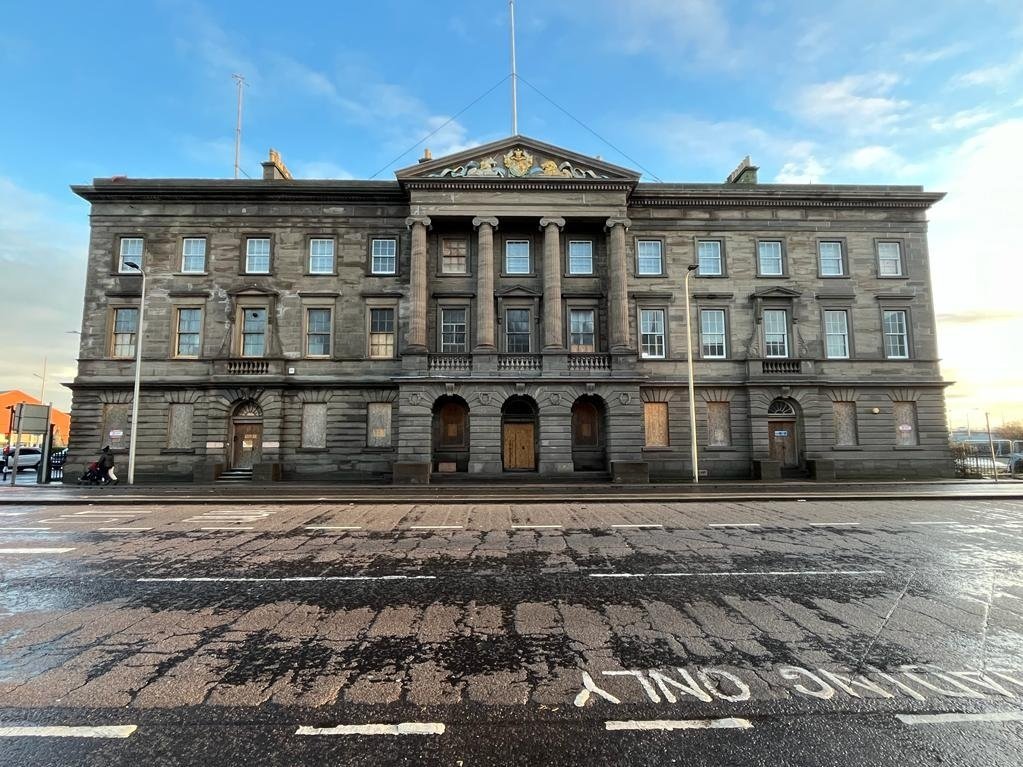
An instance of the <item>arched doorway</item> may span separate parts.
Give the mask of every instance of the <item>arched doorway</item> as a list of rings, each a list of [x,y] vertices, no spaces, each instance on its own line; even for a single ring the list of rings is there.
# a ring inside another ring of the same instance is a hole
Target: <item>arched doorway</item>
[[[455,396],[445,396],[438,398],[433,407],[432,432],[432,467],[435,472],[468,472],[469,452],[469,407],[463,398]]]
[[[538,410],[535,401],[526,396],[513,396],[506,400],[502,407],[502,446],[503,470],[508,471],[537,471]]]
[[[263,412],[257,403],[253,401],[245,401],[238,405],[232,417],[231,424],[231,468],[251,468],[261,459],[261,452],[263,429]]]
[[[602,399],[596,396],[584,395],[576,400],[572,407],[572,457],[575,471],[606,471],[606,435],[605,420],[606,410]]]
[[[783,473],[793,474],[798,473],[801,468],[800,433],[800,421],[796,403],[787,399],[779,398],[772,401],[768,408],[768,438],[770,459],[780,462]]]

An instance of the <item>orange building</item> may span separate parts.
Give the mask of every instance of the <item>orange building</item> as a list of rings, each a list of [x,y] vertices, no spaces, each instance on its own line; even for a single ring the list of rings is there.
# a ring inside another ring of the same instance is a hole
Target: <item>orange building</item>
[[[39,399],[19,390],[0,391],[0,433],[3,445],[7,445],[11,438],[10,432],[13,420],[13,408],[18,404],[30,404],[34,405],[43,404]],[[54,447],[66,447],[70,428],[70,415],[53,407],[50,421],[54,424]],[[35,446],[41,444],[43,438],[39,435],[23,435],[21,442],[25,445]]]

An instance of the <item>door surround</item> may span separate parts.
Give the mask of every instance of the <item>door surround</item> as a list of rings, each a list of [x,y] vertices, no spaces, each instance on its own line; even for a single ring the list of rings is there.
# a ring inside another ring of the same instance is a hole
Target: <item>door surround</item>
[[[502,469],[507,472],[537,472],[539,464],[538,455],[539,428],[538,409],[534,400],[528,396],[517,395],[507,398],[502,407],[501,423]]]
[[[263,411],[255,401],[246,401],[239,404],[232,415],[231,424],[230,446],[228,459],[230,468],[251,468],[260,461],[261,455],[263,432]]]

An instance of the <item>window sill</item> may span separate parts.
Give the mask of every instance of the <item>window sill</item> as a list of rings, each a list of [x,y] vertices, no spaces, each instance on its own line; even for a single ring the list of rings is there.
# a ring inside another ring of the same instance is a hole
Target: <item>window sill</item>
[[[857,445],[833,445],[831,448],[832,451],[839,452],[851,452],[862,451],[864,447]]]
[[[675,451],[675,448],[669,445],[670,446],[644,446],[642,449],[643,452],[671,452]]]
[[[161,449],[160,454],[165,455],[194,455],[197,451],[193,448],[166,448]]]
[[[535,271],[527,273],[511,273],[501,272],[498,277],[511,279],[518,278],[535,278],[539,276]]]
[[[748,451],[734,446],[705,446],[703,448],[704,452],[715,453],[744,453]]]
[[[729,275],[723,273],[721,274],[709,274],[705,275],[701,274],[695,274],[694,277],[699,280],[709,279],[710,280],[719,280],[728,279]]]
[[[636,273],[631,276],[637,279],[656,279],[663,278],[667,277],[667,273],[645,274]]]
[[[366,272],[364,276],[371,277],[375,277],[382,278],[391,277],[391,278],[399,276],[397,272],[391,273],[386,273]]]
[[[900,275],[876,275],[876,279],[887,280],[905,280],[909,278],[909,276],[905,274]]]
[[[307,272],[302,276],[309,277],[337,277],[339,273],[335,272]]]
[[[328,448],[324,447],[299,447],[295,449],[295,453],[324,453],[328,452]]]
[[[926,450],[929,448],[919,445],[912,445],[902,446],[896,445],[892,447],[894,451],[919,451]]]
[[[593,272],[587,273],[572,273],[566,272],[562,274],[562,278],[568,279],[575,278],[592,279],[598,276]]]
[[[245,272],[243,271],[238,273],[238,276],[247,277],[272,277],[274,273],[268,272]]]
[[[756,279],[765,279],[769,280],[778,279],[789,279],[790,277],[789,273],[773,274],[758,274],[756,275]]]
[[[851,275],[845,275],[847,274],[839,275],[825,275],[819,274],[817,278],[824,280],[847,280],[851,279]]]
[[[210,272],[206,271],[198,272],[192,272],[180,271],[172,273],[172,276],[179,277],[200,277],[209,276]]]
[[[392,446],[388,447],[376,447],[366,446],[363,450],[364,453],[381,454],[392,454],[396,452],[396,448]]]

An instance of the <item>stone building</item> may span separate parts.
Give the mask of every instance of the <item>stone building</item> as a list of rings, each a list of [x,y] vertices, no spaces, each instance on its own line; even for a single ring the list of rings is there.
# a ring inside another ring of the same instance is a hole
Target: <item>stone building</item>
[[[92,204],[91,235],[79,369],[73,388],[72,454],[81,463],[107,442],[120,452],[128,446],[141,284],[134,262],[146,271],[137,475],[142,480],[212,480],[228,470],[265,479],[386,479],[419,483],[447,473],[480,478],[517,472],[634,480],[689,477],[689,407],[695,407],[700,470],[710,477],[853,477],[943,475],[951,472],[927,255],[926,212],[942,196],[913,186],[761,185],[748,158],[721,184],[640,183],[638,173],[520,135],[448,157],[422,160],[390,181],[294,180],[273,150],[261,180],[101,179],[72,189]],[[689,264],[699,265],[690,279],[696,402],[688,400],[684,280]]]

